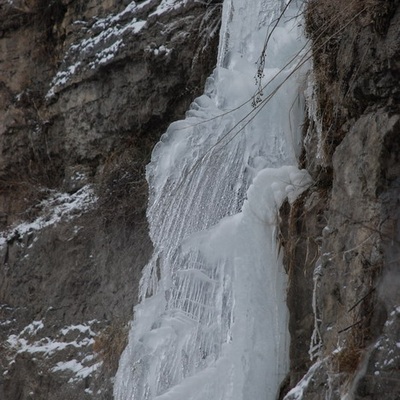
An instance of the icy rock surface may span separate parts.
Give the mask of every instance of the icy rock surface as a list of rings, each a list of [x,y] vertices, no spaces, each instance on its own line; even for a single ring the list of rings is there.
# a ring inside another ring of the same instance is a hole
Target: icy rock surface
[[[277,210],[287,196],[290,202],[310,184],[307,173],[296,168],[300,141],[303,103],[299,88],[302,83],[307,66],[302,60],[304,41],[296,14],[300,3],[293,2],[275,29],[270,31],[287,2],[276,0],[225,0],[224,6],[218,67],[208,82],[205,94],[194,102],[185,120],[172,124],[155,148],[147,170],[150,192],[148,215],[151,236],[155,250],[150,263],[145,267],[141,283],[141,302],[135,309],[128,345],[121,358],[114,389],[116,400],[148,399],[199,400],[275,399],[278,388],[288,369],[288,350],[289,340],[285,299],[286,278],[276,247]],[[257,90],[254,80],[260,64],[263,72],[262,85],[270,82],[259,96],[261,101],[256,108],[251,104]],[[260,57],[266,39],[271,32],[264,64]],[[284,82],[274,96],[269,95]]]

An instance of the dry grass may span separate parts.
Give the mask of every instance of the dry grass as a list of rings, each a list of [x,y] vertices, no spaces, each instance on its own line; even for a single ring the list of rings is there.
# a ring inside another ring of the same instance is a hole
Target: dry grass
[[[348,327],[339,332],[339,334],[346,335],[344,341],[344,345],[341,350],[333,355],[331,360],[333,371],[337,373],[343,373],[351,375],[355,373],[360,364],[364,350],[366,346],[366,338],[368,335],[368,327],[369,321],[361,317],[357,314],[354,314],[353,319],[361,318]]]
[[[116,320],[101,332],[95,339],[93,346],[93,351],[99,355],[103,361],[104,368],[113,373],[117,370],[119,359],[128,342],[128,326],[119,320]]]
[[[349,344],[337,353],[333,355],[332,360],[334,371],[338,373],[354,374],[358,367],[361,359],[362,351],[359,347],[354,344],[354,342],[350,342]]]
[[[351,347],[346,347],[335,356],[336,363],[338,372],[352,374],[356,371],[360,361],[361,355],[361,350],[357,348]]]

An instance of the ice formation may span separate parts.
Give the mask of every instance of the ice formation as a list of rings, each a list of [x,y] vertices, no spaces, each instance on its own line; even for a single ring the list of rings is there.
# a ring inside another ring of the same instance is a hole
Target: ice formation
[[[114,395],[116,400],[216,400],[275,399],[280,383],[288,370],[288,350],[289,340],[285,299],[286,278],[276,247],[277,210],[287,196],[291,202],[310,184],[308,174],[296,167],[300,144],[304,103],[300,88],[307,70],[305,43],[298,14],[301,2],[278,0],[224,0],[218,67],[207,83],[205,93],[192,104],[185,120],[172,124],[155,148],[147,170],[150,193],[148,216],[154,249],[153,257],[143,272],[140,291],[140,304],[136,307],[129,337],[129,343],[122,356],[115,382]],[[267,38],[268,43],[265,60],[261,56]],[[285,8],[285,16],[278,18]],[[251,104],[257,98],[256,107]]]

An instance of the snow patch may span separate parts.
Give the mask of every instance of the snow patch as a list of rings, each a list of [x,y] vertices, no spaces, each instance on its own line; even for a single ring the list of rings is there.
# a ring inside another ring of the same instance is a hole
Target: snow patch
[[[62,220],[70,220],[89,210],[97,200],[97,197],[94,193],[94,191],[90,185],[86,185],[75,193],[73,194],[64,193],[53,191],[51,196],[41,202],[38,206],[42,211],[42,214],[32,222],[24,222],[9,229],[9,230],[0,233],[0,246],[3,246],[13,239],[17,239],[29,233],[40,230],[46,227],[57,224]]]
[[[188,1],[189,0],[162,0],[161,2],[155,11],[150,14],[150,16],[158,16],[164,13],[169,12],[175,9],[175,10],[185,5]]]
[[[34,321],[21,330],[20,334],[13,334],[8,337],[6,341],[6,354],[9,362],[8,367],[15,363],[15,358],[17,354],[26,353],[34,355],[32,361],[43,360],[45,366],[50,362],[49,368],[51,372],[66,372],[74,374],[67,382],[72,383],[84,379],[97,370],[102,364],[102,362],[96,362],[96,357],[92,350],[95,334],[90,327],[99,321],[93,320],[80,324],[68,326],[59,330],[53,338],[47,337],[38,338],[46,326],[42,320],[40,321]],[[64,361],[59,361],[60,357],[66,357],[70,358],[72,348],[79,349],[72,352],[80,359],[68,359]],[[54,359],[59,360],[56,364],[51,367]],[[66,335],[73,338],[67,341]],[[8,370],[3,373],[6,375]],[[66,349],[67,353],[63,353]]]
[[[97,322],[97,320],[93,320],[89,322],[88,321],[88,325],[85,324],[71,325],[60,330],[60,333],[65,336],[69,333],[75,331],[79,331],[79,332],[84,334],[88,334],[91,336],[95,336],[96,334],[92,331],[91,326],[94,322]]]
[[[20,334],[21,335],[25,334],[32,335],[36,335],[38,331],[44,328],[44,325],[42,320],[38,321],[34,321],[23,329]]]
[[[56,352],[63,350],[70,346],[77,348],[80,348],[92,345],[95,341],[93,339],[85,338],[79,341],[63,342],[58,342],[47,337],[35,342],[31,343],[27,340],[16,335],[10,335],[6,341],[11,348],[15,349],[17,353],[43,353],[47,356],[50,356]]]
[[[50,370],[53,372],[61,372],[68,371],[74,373],[74,377],[69,379],[68,383],[72,383],[75,381],[84,379],[90,375],[98,369],[102,364],[102,362],[99,362],[90,366],[85,366],[80,362],[75,359],[63,362],[59,362]]]
[[[162,45],[157,48],[152,49],[148,48],[148,51],[150,51],[156,56],[162,56],[166,57],[171,51],[172,50],[168,48],[163,45]]]
[[[34,321],[21,330],[19,334],[13,334],[8,337],[6,341],[8,343],[9,349],[13,349],[18,353],[42,353],[47,356],[50,356],[56,352],[61,351],[70,346],[77,348],[80,348],[92,345],[94,342],[95,333],[91,330],[90,326],[94,324],[97,320],[90,321],[85,324],[72,325],[61,329],[60,331],[60,335],[65,337],[68,333],[77,331],[80,334],[86,334],[90,337],[78,338],[69,342],[62,340],[52,339],[48,337],[44,337],[39,340],[33,341],[32,337],[37,335],[40,330],[44,329],[44,324],[42,320],[39,321]]]
[[[142,8],[144,4],[137,6],[135,1],[132,1],[123,11],[117,14],[98,19],[88,30],[86,23],[79,21],[83,29],[88,37],[70,46],[66,53],[60,69],[52,80],[49,90],[46,97],[49,101],[56,93],[56,92],[69,83],[77,73],[80,73],[86,69],[94,69],[107,63],[114,58],[124,46],[124,36],[128,35],[137,34],[146,26],[146,21],[137,19],[135,15],[136,11]]]

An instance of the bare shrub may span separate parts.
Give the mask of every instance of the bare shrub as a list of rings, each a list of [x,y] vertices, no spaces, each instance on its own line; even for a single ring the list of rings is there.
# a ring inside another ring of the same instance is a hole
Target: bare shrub
[[[359,348],[352,343],[348,345],[342,349],[337,353],[333,355],[333,362],[334,370],[339,373],[343,373],[352,374],[356,371],[360,362],[362,351],[363,350]]]

